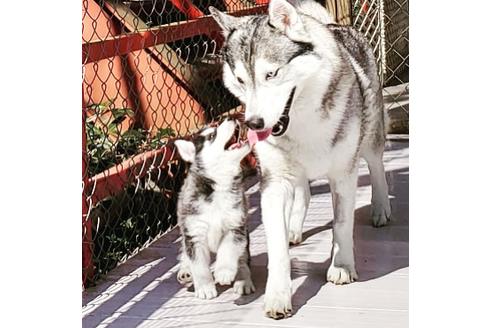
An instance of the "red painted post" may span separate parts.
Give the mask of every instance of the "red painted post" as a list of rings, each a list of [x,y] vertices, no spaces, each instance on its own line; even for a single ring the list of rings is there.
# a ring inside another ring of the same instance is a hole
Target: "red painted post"
[[[190,0],[171,0],[171,3],[179,10],[186,15],[188,19],[196,19],[200,17],[204,16],[203,12],[195,6],[194,5]]]

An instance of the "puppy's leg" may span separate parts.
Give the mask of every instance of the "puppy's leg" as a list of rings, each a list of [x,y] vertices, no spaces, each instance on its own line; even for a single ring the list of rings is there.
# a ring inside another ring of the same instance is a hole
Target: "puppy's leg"
[[[285,179],[277,180],[271,178],[266,183],[262,183],[261,205],[262,211],[262,219],[265,229],[268,253],[268,276],[265,294],[265,312],[267,316],[276,319],[280,319],[289,316],[292,310],[291,299],[291,290],[290,261],[288,249],[288,219],[291,212],[294,194],[294,189],[292,183]]]
[[[229,231],[225,235],[218,249],[214,275],[216,282],[222,285],[230,285],[235,279],[234,286],[234,291],[239,294],[249,294],[255,290],[255,288],[252,282],[250,271],[248,266],[249,256],[248,246],[249,242],[247,228],[244,226]]]
[[[238,269],[238,262],[246,243],[246,238],[241,228],[236,230],[231,230],[225,233],[218,248],[217,253],[214,273],[215,281],[221,285],[230,285],[235,279]]]
[[[234,292],[240,295],[246,295],[255,292],[255,287],[253,283],[251,278],[251,274],[249,265],[250,263],[249,240],[249,235],[246,227],[245,226],[246,238],[246,243],[244,246],[242,254],[239,258],[238,265],[238,272],[233,286]]]
[[[196,297],[203,299],[210,299],[217,296],[217,292],[210,268],[210,253],[205,241],[187,235],[183,236],[185,245],[186,254],[189,259],[189,265],[191,272]]]
[[[371,199],[372,206],[371,213],[373,225],[377,227],[385,226],[391,217],[391,209],[388,194],[388,187],[386,179],[382,157],[383,157],[384,145],[373,148],[369,148],[362,153],[363,158],[367,161],[370,172],[370,176],[372,187],[372,201]]]
[[[294,189],[294,203],[293,201],[292,211],[289,222],[289,242],[293,244],[299,244],[302,240],[302,231],[303,225],[306,215],[310,200],[311,195],[310,191],[309,182],[307,178],[302,174],[296,182]]]
[[[343,284],[352,282],[357,279],[357,274],[355,268],[353,241],[354,211],[357,185],[357,170],[355,167],[351,173],[343,176],[330,178],[330,187],[332,191],[332,197],[334,212],[333,243],[332,254],[332,262],[327,273],[327,280],[337,284]]]
[[[192,278],[190,266],[190,261],[185,251],[184,238],[183,239],[183,246],[182,251],[180,257],[180,266],[179,270],[177,274],[177,279],[180,284],[188,287],[191,286],[192,282]]]

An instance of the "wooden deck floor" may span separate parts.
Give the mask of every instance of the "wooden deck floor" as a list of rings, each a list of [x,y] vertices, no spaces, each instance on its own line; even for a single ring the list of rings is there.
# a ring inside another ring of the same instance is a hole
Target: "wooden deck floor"
[[[290,250],[292,267],[294,315],[290,318],[278,321],[264,317],[262,307],[267,271],[266,245],[259,207],[259,189],[257,183],[248,190],[251,206],[250,225],[253,281],[258,289],[254,294],[242,297],[235,295],[230,288],[218,288],[219,296],[212,300],[201,300],[194,298],[193,293],[177,284],[176,277],[179,234],[175,229],[128,261],[111,272],[103,282],[83,293],[83,327],[111,327],[115,328],[136,327],[319,327],[366,327],[408,327],[408,280],[409,276],[408,189],[409,182],[408,139],[398,139],[388,142],[387,151],[384,158],[393,212],[396,219],[389,226],[377,229],[372,227],[370,221],[370,183],[367,167],[361,162],[357,199],[355,232],[356,264],[360,280],[349,285],[337,286],[326,282],[325,277],[330,258],[332,236],[331,223],[333,217],[330,190],[326,180],[318,180],[311,183],[312,198],[304,228],[303,242]]]

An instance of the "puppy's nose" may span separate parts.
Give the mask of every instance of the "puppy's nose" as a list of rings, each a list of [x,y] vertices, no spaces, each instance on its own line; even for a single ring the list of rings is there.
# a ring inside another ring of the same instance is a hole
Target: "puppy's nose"
[[[245,122],[246,126],[253,130],[260,130],[264,128],[264,122],[263,118],[257,116],[253,116]]]

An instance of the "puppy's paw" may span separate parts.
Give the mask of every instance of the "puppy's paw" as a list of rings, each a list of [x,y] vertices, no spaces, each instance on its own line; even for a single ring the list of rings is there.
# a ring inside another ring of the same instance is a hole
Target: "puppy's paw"
[[[302,241],[302,229],[301,231],[293,230],[289,230],[289,243],[293,245],[296,245],[301,243]]]
[[[381,227],[386,225],[391,219],[391,209],[388,201],[387,204],[383,205],[384,204],[374,203],[372,204],[371,211],[372,223],[374,227]]]
[[[177,279],[180,284],[186,286],[191,286],[192,282],[192,277],[191,272],[188,267],[181,267],[177,274]]]
[[[327,272],[327,281],[331,282],[338,285],[343,284],[347,284],[356,281],[358,278],[357,272],[356,272],[355,268],[349,268],[338,266],[338,267],[332,264],[329,268]]]
[[[217,291],[215,285],[216,284],[210,283],[205,285],[199,286],[195,286],[195,295],[197,298],[204,299],[211,299],[216,297],[217,295]]]
[[[276,320],[286,318],[292,316],[291,293],[290,288],[282,290],[272,291],[268,291],[268,287],[265,296],[264,307],[265,315]]]
[[[214,273],[215,282],[220,284],[221,285],[231,285],[235,278],[237,271],[227,267],[222,267],[220,268],[216,268],[215,272]]]
[[[249,277],[248,279],[242,280],[237,280],[234,282],[233,289],[236,294],[243,295],[247,295],[252,293],[255,292],[255,287],[251,279]]]

